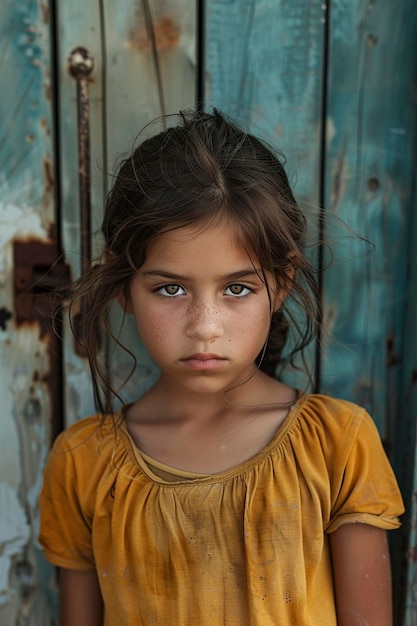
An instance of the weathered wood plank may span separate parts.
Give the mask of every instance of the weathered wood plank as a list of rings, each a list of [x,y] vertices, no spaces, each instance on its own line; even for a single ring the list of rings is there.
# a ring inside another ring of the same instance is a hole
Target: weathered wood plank
[[[257,1],[251,0],[207,0],[206,19],[206,55],[207,83],[206,106],[217,106],[272,144],[282,149],[288,158],[290,175],[296,184],[295,188],[298,198],[316,204],[319,196],[319,172],[320,164],[319,151],[321,131],[321,94],[323,75],[323,22],[325,14],[322,2],[315,0],[306,4],[303,0],[288,2],[272,0]]]
[[[310,208],[315,222],[317,218],[320,193],[321,105],[324,66],[323,55],[325,5],[317,0],[307,3],[303,0],[289,2],[273,0],[255,1],[208,0],[206,4],[206,49],[205,64],[207,71],[206,107],[217,106],[249,130],[283,151],[287,159],[287,171],[298,201]],[[283,378],[302,389],[308,384],[307,378],[287,373]],[[315,346],[311,346],[308,362],[314,375]],[[312,254],[312,259],[315,264],[317,259]]]
[[[62,239],[66,260],[71,266],[73,279],[80,275],[81,261],[79,180],[78,178],[78,147],[76,81],[69,71],[69,58],[73,49],[82,45],[90,51],[94,59],[94,69],[89,81],[90,134],[91,154],[91,196],[92,214],[91,219],[92,231],[98,228],[102,211],[105,178],[103,174],[103,91],[101,75],[102,71],[102,40],[100,10],[100,2],[64,2],[59,0],[56,4],[57,72],[58,103],[59,107],[58,125],[60,177],[59,184],[60,226]],[[66,323],[64,335],[65,346],[64,373],[65,423],[68,425],[81,418],[94,412],[94,405],[91,389],[91,381],[87,361],[76,354],[71,333]]]
[[[324,275],[325,322],[334,339],[323,353],[322,366],[322,388],[335,395],[342,395],[363,405],[371,412],[383,436],[392,439],[399,398],[399,360],[404,348],[401,332],[405,289],[407,234],[411,208],[413,149],[415,142],[414,104],[410,90],[416,71],[415,55],[410,54],[417,35],[417,5],[409,0],[394,3],[370,3],[365,0],[341,1],[332,3],[328,76],[328,141],[326,169],[326,206],[355,231],[375,244],[375,250],[337,227],[333,266]]]
[[[54,607],[48,600],[54,584],[50,580],[52,569],[43,562],[37,541],[38,515],[37,499],[40,488],[44,463],[50,442],[51,394],[47,383],[51,366],[47,335],[42,335],[39,322],[18,324],[13,299],[14,272],[13,261],[13,241],[33,240],[48,242],[55,227],[53,195],[54,183],[52,148],[50,69],[50,27],[48,10],[44,3],[36,0],[20,3],[4,0],[0,8],[0,184],[0,298],[2,313],[0,328],[0,368],[2,415],[0,422],[0,623],[9,626],[20,624],[31,626],[53,623]]]

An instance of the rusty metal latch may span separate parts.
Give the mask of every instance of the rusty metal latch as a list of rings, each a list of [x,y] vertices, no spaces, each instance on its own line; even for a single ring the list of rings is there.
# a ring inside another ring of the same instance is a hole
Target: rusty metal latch
[[[53,308],[57,302],[57,296],[58,290],[62,290],[70,280],[70,268],[59,255],[56,245],[52,243],[33,240],[27,241],[14,241],[14,294],[16,323],[40,321],[42,332],[49,330],[52,325]]]
[[[80,209],[81,263],[83,273],[88,269],[91,263],[91,181],[90,148],[89,109],[89,97],[88,90],[89,78],[94,68],[94,58],[90,51],[83,47],[77,47],[69,54],[69,71],[76,80],[77,84],[77,109],[78,131],[78,162]]]
[[[77,85],[77,111],[78,133],[78,165],[80,208],[80,235],[81,267],[82,275],[88,270],[91,264],[91,175],[90,152],[89,103],[89,94],[88,90],[89,80],[94,68],[94,58],[90,51],[83,47],[77,47],[71,51],[68,61],[70,74],[75,78]],[[73,319],[72,325],[75,336],[75,350],[80,356],[85,357],[87,353],[85,347],[83,320],[88,313],[85,299],[79,303],[80,309]]]

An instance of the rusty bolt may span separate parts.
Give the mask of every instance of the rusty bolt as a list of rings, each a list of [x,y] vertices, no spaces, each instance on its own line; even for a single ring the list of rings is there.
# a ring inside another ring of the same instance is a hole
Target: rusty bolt
[[[80,46],[73,49],[68,57],[69,69],[70,74],[75,78],[79,80],[90,76],[94,68],[94,58],[91,52],[85,48]]]

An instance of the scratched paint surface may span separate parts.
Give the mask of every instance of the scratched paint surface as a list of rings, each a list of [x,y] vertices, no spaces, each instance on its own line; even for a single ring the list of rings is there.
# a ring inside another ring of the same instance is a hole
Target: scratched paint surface
[[[48,389],[43,381],[48,374],[50,365],[46,340],[41,340],[38,326],[35,322],[18,328],[13,318],[5,316],[0,331],[0,368],[2,415],[0,423],[0,623],[5,626],[50,624],[54,610],[53,603],[48,596],[51,590],[52,569],[43,562],[37,541],[38,513],[37,501],[42,478],[42,470],[49,447],[50,402]],[[0,141],[0,308],[13,314],[13,241],[31,238],[46,240],[53,224],[50,86],[50,58],[48,12],[44,3],[33,1],[17,3],[3,0],[0,10],[0,117],[1,122]]]
[[[408,48],[417,35],[417,7],[405,0],[394,5],[357,1],[334,3],[331,14],[331,33],[328,116],[334,130],[328,142],[326,173],[326,203],[332,212],[347,222],[349,226],[375,245],[375,250],[346,234],[336,251],[336,263],[325,275],[326,321],[337,339],[323,356],[323,384],[333,393],[341,394],[362,404],[371,412],[383,435],[392,438],[399,397],[399,363],[403,348],[401,329],[405,292],[407,235],[411,210],[413,151],[415,144],[415,109],[409,96],[410,82],[415,74],[415,62]]]
[[[217,106],[259,135],[282,149],[287,157],[289,174],[295,184],[295,190],[299,198],[318,203],[319,162],[318,146],[321,130],[320,109],[323,66],[322,52],[324,16],[323,3],[317,0],[308,3],[303,0],[288,2],[269,0],[258,1],[250,0],[208,0],[206,11],[206,53],[207,83],[206,104]],[[297,173],[302,170],[303,175],[297,180]]]

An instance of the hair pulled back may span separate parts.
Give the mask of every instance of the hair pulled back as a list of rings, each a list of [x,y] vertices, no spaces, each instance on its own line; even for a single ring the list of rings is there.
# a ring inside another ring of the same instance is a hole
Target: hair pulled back
[[[272,375],[282,360],[289,324],[297,337],[290,349],[289,360],[309,343],[317,332],[319,313],[319,303],[313,268],[301,253],[306,225],[304,216],[293,196],[281,158],[255,137],[245,133],[216,109],[212,112],[181,112],[179,124],[143,141],[122,163],[107,201],[102,227],[105,243],[100,262],[75,283],[70,300],[70,311],[81,310],[84,346],[92,372],[96,402],[101,412],[111,412],[109,390],[118,395],[112,388],[105,367],[99,357],[99,336],[102,328],[111,333],[105,318],[109,304],[120,292],[127,296],[132,275],[144,262],[149,244],[160,233],[193,224],[205,224],[225,220],[235,228],[236,235],[252,256],[258,260],[264,272],[272,272],[279,290],[284,287],[289,293],[280,310],[272,315],[270,332],[267,345],[259,359],[259,367]],[[303,314],[303,319],[292,311],[291,300]],[[83,299],[89,304],[79,307]]]

